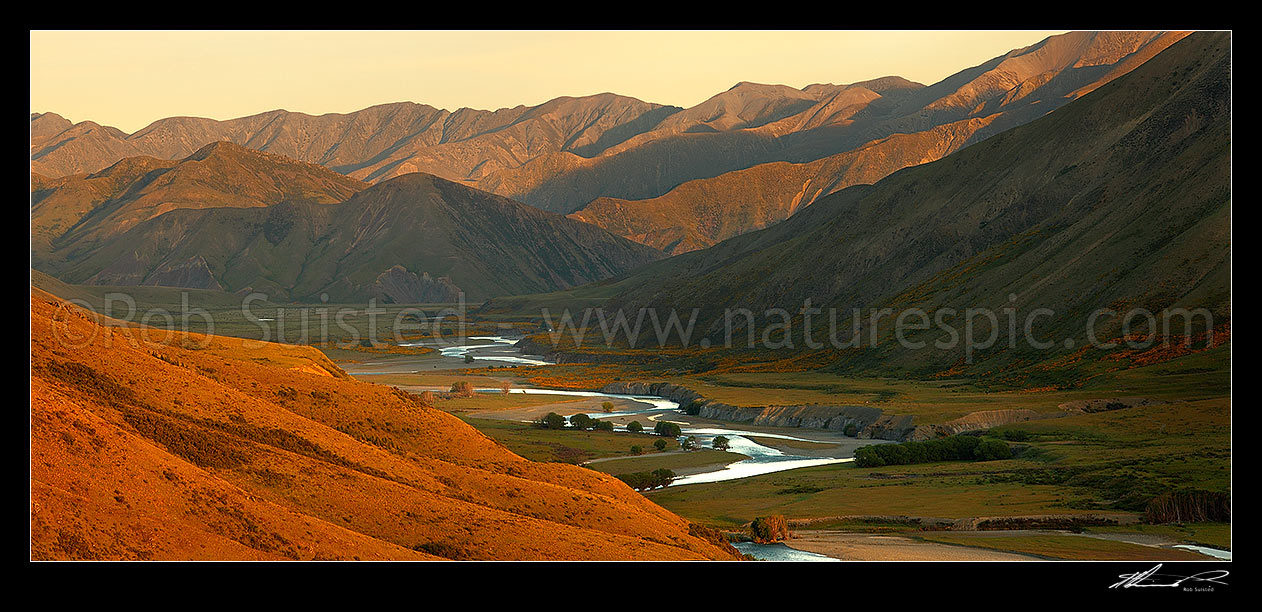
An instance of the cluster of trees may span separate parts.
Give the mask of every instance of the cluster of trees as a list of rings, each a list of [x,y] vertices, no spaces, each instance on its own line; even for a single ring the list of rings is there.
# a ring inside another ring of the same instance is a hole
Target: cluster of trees
[[[1225,491],[1211,491],[1195,489],[1184,489],[1167,492],[1157,496],[1148,504],[1145,513],[1146,520],[1151,523],[1214,522],[1231,522],[1231,495]]]
[[[667,486],[671,484],[675,478],[675,473],[671,470],[665,468],[661,468],[650,472],[640,472],[617,475],[616,478],[622,481],[636,490],[648,490]]]
[[[986,461],[1012,458],[1011,450],[1007,443],[997,439],[972,436],[952,436],[944,438],[919,442],[913,442],[867,446],[857,449],[855,453],[855,462],[858,467],[878,467],[886,465],[901,465],[945,461]]]
[[[655,424],[654,433],[657,435],[678,438],[682,433],[682,432],[678,424],[662,421],[660,421]]]
[[[555,412],[551,412],[534,422],[536,428],[558,430],[562,429],[608,431],[613,431],[614,427],[613,423],[592,418],[583,413],[572,415],[568,420]]]

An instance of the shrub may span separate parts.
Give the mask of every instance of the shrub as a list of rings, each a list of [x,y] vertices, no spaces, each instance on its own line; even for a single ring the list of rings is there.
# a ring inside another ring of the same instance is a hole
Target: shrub
[[[785,540],[788,536],[788,532],[787,521],[784,515],[773,515],[764,517],[758,517],[753,520],[750,525],[750,533],[755,542],[764,544]]]
[[[981,461],[999,460],[1010,459],[1012,455],[1011,450],[1007,443],[1001,440],[993,439],[982,440],[974,450],[974,454],[977,459]]]
[[[475,359],[472,355],[468,354],[465,354],[464,359],[464,363],[472,363],[476,360]]]
[[[474,389],[471,383],[467,381],[459,381],[452,384],[450,390],[454,397],[463,398],[473,397],[474,393]]]
[[[663,439],[659,439],[653,442],[653,446],[659,451],[664,451],[667,446],[667,442]]]
[[[614,404],[612,402],[606,401],[601,404],[602,411],[605,413],[609,413],[613,412],[614,408]]]
[[[1000,431],[996,432],[999,436],[1008,441],[1023,442],[1029,440],[1030,436],[1028,431],[1017,429],[1005,429]]]
[[[630,448],[630,452],[634,455],[643,455],[643,448],[638,445],[632,445]]]
[[[844,435],[851,437],[856,437],[858,432],[857,426],[853,423],[845,425],[844,431]]]

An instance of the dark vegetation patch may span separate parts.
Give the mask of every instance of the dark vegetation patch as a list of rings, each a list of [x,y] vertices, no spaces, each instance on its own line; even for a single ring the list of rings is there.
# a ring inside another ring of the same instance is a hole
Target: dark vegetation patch
[[[855,451],[855,465],[862,468],[878,467],[888,465],[903,465],[944,461],[986,461],[1012,458],[1012,450],[1006,442],[992,438],[982,438],[975,436],[951,436],[946,438],[916,442],[861,447]]]
[[[1187,489],[1164,492],[1152,499],[1145,509],[1145,519],[1151,523],[1221,522],[1231,522],[1231,496],[1228,492]]]

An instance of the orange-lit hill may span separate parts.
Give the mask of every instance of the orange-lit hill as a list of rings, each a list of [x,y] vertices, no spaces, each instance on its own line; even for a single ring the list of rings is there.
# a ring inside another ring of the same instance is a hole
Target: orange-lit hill
[[[397,390],[353,380],[313,348],[208,336],[170,334],[96,318],[34,288],[31,294],[31,558],[36,559],[707,559],[734,559],[733,549],[692,535],[687,521],[659,507],[611,477],[576,466],[532,462],[515,455],[462,422]],[[82,346],[65,344],[66,338],[91,338]]]

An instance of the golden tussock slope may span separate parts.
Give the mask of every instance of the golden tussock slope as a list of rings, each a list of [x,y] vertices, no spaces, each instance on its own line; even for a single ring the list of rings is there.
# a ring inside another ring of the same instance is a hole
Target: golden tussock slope
[[[31,557],[38,559],[733,559],[733,551],[690,535],[688,522],[654,504],[613,478],[575,466],[531,462],[512,453],[450,415],[429,407],[403,392],[351,379],[315,349],[212,336],[174,334],[100,320],[34,288],[31,299]]]

